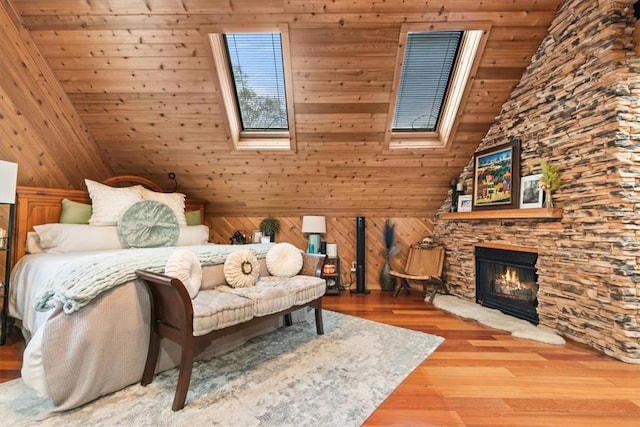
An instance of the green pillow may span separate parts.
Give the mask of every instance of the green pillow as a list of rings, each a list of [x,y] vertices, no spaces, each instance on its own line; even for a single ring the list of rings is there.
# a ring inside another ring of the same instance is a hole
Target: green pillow
[[[187,226],[190,226],[201,225],[201,215],[199,210],[197,211],[189,211],[185,212]]]
[[[122,245],[126,248],[143,248],[173,246],[178,239],[180,230],[176,216],[172,209],[163,203],[151,200],[144,200],[135,203],[125,210],[121,215],[116,227],[118,236]]]
[[[81,203],[66,199],[62,199],[62,210],[59,223],[68,224],[88,224],[92,213],[92,208],[90,204]]]

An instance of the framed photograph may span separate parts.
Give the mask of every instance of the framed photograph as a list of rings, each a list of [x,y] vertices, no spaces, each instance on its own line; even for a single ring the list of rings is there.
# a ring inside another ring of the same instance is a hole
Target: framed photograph
[[[474,153],[473,210],[518,208],[520,162],[519,141],[514,141]]]
[[[543,174],[538,174],[521,177],[520,202],[520,208],[526,209],[527,208],[541,208],[543,203],[543,197],[544,193],[539,186],[539,181],[542,175]]]
[[[253,230],[252,233],[252,243],[261,243],[262,236],[262,232],[259,230]]]
[[[471,212],[472,210],[472,196],[470,195],[460,195],[458,198],[458,202],[457,211],[460,212]]]

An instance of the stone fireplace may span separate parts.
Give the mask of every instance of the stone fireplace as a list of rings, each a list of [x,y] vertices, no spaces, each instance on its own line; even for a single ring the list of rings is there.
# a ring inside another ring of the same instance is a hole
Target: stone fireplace
[[[640,216],[638,210],[640,195],[640,108],[636,99],[640,94],[640,56],[634,50],[633,31],[637,21],[633,14],[633,0],[589,2],[569,0],[563,2],[538,51],[476,151],[494,147],[516,138],[520,140],[520,177],[540,173],[543,160],[560,167],[562,185],[554,194],[555,207],[562,210],[561,218],[527,217],[524,209],[485,211],[487,216],[471,218],[449,217],[450,199],[444,202],[434,221],[433,239],[446,245],[444,277],[452,294],[470,301],[476,301],[475,276],[475,247],[480,246],[523,246],[537,250],[536,273],[538,277],[537,312],[540,324],[551,328],[564,337],[590,346],[603,353],[629,363],[640,364]],[[474,163],[471,159],[458,178],[467,194],[473,194]]]
[[[476,279],[476,302],[484,306],[497,309],[505,313],[538,324],[537,306],[538,278],[536,270],[537,253],[529,251],[510,250],[476,246],[475,251]]]

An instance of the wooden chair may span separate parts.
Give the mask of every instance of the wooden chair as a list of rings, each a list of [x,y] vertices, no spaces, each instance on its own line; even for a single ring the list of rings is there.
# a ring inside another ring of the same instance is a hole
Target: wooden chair
[[[425,247],[418,245],[414,245],[410,247],[405,267],[403,272],[391,270],[390,274],[400,279],[400,284],[395,291],[394,296],[398,295],[401,289],[405,289],[409,294],[410,288],[409,281],[417,281],[422,283],[425,296],[427,295],[427,284],[435,285],[430,298],[430,303],[432,303],[439,288],[441,288],[446,291],[445,283],[441,280],[445,252],[442,246],[435,246]]]

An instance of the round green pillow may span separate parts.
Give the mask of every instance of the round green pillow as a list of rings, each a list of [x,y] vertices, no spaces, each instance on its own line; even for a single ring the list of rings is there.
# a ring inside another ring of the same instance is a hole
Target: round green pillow
[[[176,216],[172,209],[167,205],[157,201],[149,200],[144,200],[135,203],[123,211],[117,224],[117,230],[118,236],[122,244],[126,248],[143,248],[173,246],[178,239],[180,230]]]

